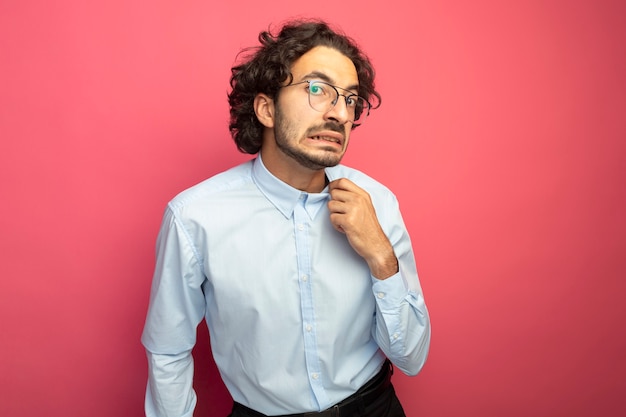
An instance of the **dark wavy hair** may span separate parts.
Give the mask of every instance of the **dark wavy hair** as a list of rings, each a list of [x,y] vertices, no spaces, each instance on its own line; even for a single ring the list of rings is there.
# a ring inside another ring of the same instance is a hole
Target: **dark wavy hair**
[[[350,59],[355,65],[359,82],[359,95],[371,102],[375,109],[380,105],[381,98],[374,85],[375,72],[370,61],[353,40],[343,34],[331,29],[327,23],[318,20],[312,21],[292,21],[283,26],[278,35],[274,35],[270,30],[261,32],[258,38],[261,46],[245,49],[240,53],[245,55],[244,62],[231,68],[230,86],[232,90],[228,95],[230,110],[229,130],[239,150],[244,153],[255,154],[261,149],[263,125],[257,119],[253,105],[255,97],[261,92],[275,99],[281,86],[292,81],[291,67],[295,61],[314,47],[323,46],[335,49]]]

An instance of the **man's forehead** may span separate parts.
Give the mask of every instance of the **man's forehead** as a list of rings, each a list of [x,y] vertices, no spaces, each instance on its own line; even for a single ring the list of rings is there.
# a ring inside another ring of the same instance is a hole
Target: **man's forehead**
[[[335,83],[349,87],[358,86],[358,77],[355,65],[346,55],[335,49],[323,46],[319,46],[310,50],[293,63],[291,71],[295,81],[301,81],[308,78],[317,78],[331,83]]]

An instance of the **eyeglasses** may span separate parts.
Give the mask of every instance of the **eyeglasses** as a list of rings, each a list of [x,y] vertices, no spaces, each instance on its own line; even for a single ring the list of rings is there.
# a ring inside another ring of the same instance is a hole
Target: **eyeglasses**
[[[306,88],[310,107],[319,112],[326,113],[332,109],[337,103],[341,95],[345,100],[349,121],[353,122],[353,126],[358,126],[362,124],[369,114],[372,105],[364,98],[344,89],[322,81],[315,81],[308,80],[284,86],[283,88],[290,87],[307,83]],[[347,92],[347,94],[341,94],[339,90]]]

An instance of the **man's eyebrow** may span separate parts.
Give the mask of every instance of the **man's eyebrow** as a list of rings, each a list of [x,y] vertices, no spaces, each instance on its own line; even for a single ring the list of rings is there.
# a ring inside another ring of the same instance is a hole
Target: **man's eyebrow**
[[[302,79],[318,79],[325,82],[330,83],[334,82],[333,81],[329,76],[324,73],[317,71],[313,71],[303,76]]]
[[[312,71],[302,77],[302,80],[313,79],[317,79],[323,81],[332,85],[334,85],[334,80],[324,73],[319,71]],[[358,83],[344,88],[337,86],[339,89],[347,91],[353,91],[358,93],[359,87]]]

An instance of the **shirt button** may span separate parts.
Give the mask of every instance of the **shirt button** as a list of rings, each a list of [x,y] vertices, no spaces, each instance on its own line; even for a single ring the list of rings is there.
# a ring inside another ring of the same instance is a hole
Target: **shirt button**
[[[297,228],[299,231],[303,231],[304,230],[304,226],[303,224],[299,224],[298,223]]]
[[[319,374],[318,373],[314,373],[311,375],[312,379],[317,380],[319,378]]]
[[[307,332],[311,332],[312,328],[312,326],[307,324],[306,327],[305,326]]]
[[[398,339],[399,335],[396,333],[393,334],[393,339],[396,340]]]
[[[301,278],[303,282],[307,282],[308,281],[308,277],[307,275],[303,275]]]
[[[377,296],[379,299],[383,299],[385,297],[385,293],[381,292],[379,292],[378,291]]]

